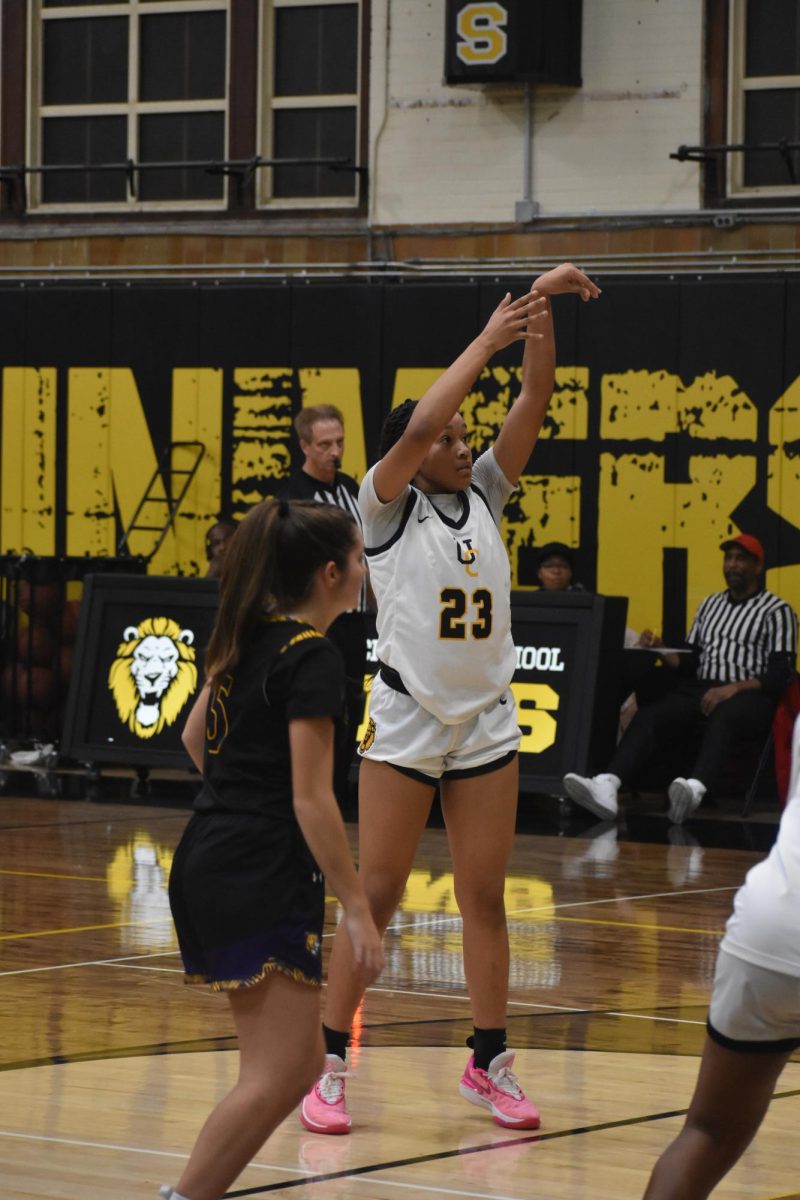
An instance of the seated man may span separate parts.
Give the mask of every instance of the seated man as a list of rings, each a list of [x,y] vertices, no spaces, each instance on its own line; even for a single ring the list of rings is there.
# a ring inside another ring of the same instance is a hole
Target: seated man
[[[675,778],[668,788],[670,820],[679,824],[698,807],[709,788],[713,789],[733,745],[742,736],[767,737],[777,700],[793,678],[797,648],[797,617],[789,605],[764,589],[764,551],[758,539],[745,533],[723,542],[723,571],[728,589],[705,598],[699,606],[686,642],[693,654],[668,657],[681,675],[676,686],[655,702],[643,705],[624,734],[605,773],[589,778],[567,773],[563,781],[565,792],[573,800],[604,820],[618,816],[618,788],[634,779],[636,774],[664,745],[675,744],[696,722],[702,722],[702,740],[690,776]]]

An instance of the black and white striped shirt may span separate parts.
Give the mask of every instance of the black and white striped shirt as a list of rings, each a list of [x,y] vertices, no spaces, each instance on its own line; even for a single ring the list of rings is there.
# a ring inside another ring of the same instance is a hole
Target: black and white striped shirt
[[[797,616],[789,605],[768,591],[762,590],[742,600],[736,600],[728,590],[707,596],[700,604],[686,641],[699,652],[697,678],[729,683],[759,678],[765,691],[781,691],[789,682],[797,654],[798,628]]]

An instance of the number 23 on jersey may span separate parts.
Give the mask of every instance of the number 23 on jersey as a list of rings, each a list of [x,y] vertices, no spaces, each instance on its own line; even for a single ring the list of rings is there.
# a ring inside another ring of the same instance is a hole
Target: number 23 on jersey
[[[469,594],[463,589],[451,587],[442,589],[440,593],[439,634],[440,639],[464,640],[469,636],[477,640],[487,639],[491,634],[493,619],[492,594],[487,588],[477,588]]]

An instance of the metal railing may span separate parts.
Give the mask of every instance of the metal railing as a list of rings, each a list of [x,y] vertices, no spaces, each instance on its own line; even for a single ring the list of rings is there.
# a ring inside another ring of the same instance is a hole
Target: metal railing
[[[800,150],[800,142],[781,139],[777,142],[765,143],[723,143],[692,146],[686,145],[679,146],[677,151],[670,154],[670,158],[682,162],[688,161],[697,162],[713,162],[715,158],[733,153],[778,153],[786,166],[790,181],[794,186],[799,182],[792,157],[792,152]]]
[[[334,171],[364,174],[368,168],[354,164],[351,158],[332,157],[268,158],[256,155],[246,159],[202,160],[184,160],[149,162],[140,162],[130,159],[120,162],[54,164],[35,164],[19,163],[0,166],[0,185],[19,189],[19,199],[24,207],[27,203],[25,179],[31,175],[88,174],[111,172],[124,173],[129,199],[136,199],[139,188],[139,176],[143,173],[166,170],[201,171],[210,175],[230,176],[235,182],[239,198],[258,170],[265,168],[277,169],[308,166],[329,168]]]

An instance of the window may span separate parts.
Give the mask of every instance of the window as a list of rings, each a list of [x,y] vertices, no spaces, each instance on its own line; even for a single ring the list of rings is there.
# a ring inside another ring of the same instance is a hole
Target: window
[[[282,206],[353,206],[359,199],[359,175],[360,145],[361,3],[338,0],[265,0],[263,48],[268,60],[263,64],[262,156],[274,158],[335,160],[331,165],[301,163],[260,172],[259,203]]]
[[[136,207],[156,203],[162,207],[218,207],[226,201],[224,175],[181,164],[225,160],[226,154],[228,0],[38,0],[33,10],[29,161],[52,169],[33,176],[29,189],[32,206]],[[131,193],[125,163],[167,164],[131,173],[135,194]],[[89,170],[56,169],[83,165]]]
[[[728,142],[751,145],[800,143],[800,2],[796,0],[731,0],[728,119]],[[728,155],[727,196],[778,197],[800,193],[800,149],[737,151]]]

